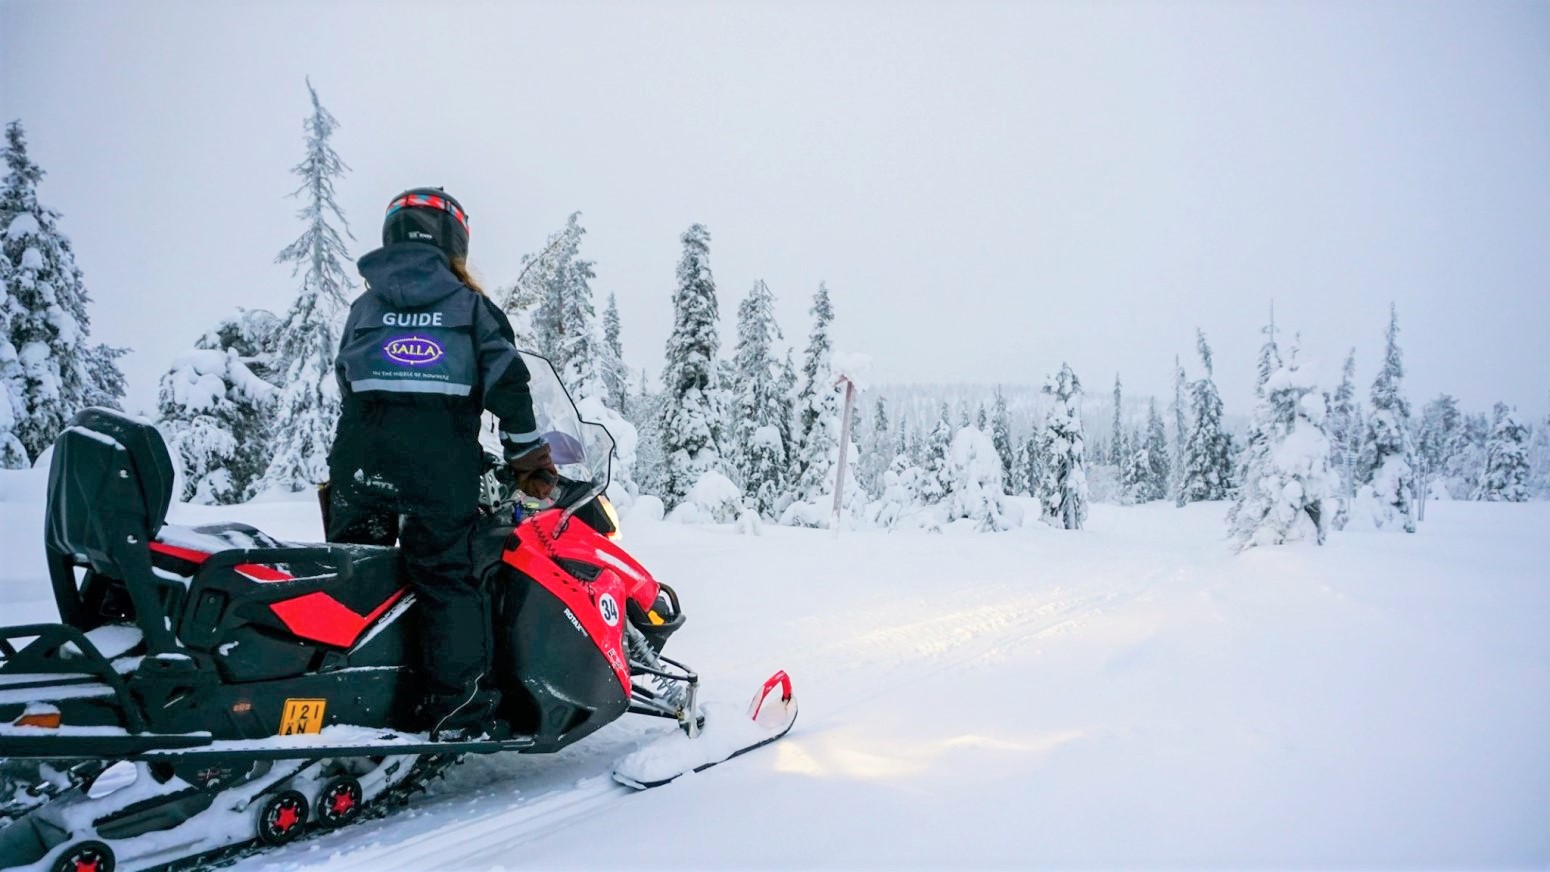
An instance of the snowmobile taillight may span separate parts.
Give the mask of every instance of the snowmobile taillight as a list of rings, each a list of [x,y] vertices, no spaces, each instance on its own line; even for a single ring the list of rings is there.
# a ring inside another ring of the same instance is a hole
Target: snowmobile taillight
[[[654,608],[647,613],[648,620],[654,625],[659,626],[663,625],[667,622],[659,615]]]
[[[13,726],[24,727],[34,727],[50,729],[58,729],[61,725],[61,715],[58,711],[24,714],[13,722]]]

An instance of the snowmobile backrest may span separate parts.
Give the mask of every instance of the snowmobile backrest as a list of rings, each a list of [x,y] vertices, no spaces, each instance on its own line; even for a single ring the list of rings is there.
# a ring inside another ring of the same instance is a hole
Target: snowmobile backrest
[[[50,470],[46,514],[45,541],[55,595],[63,620],[78,627],[85,623],[73,568],[80,566],[124,581],[153,648],[164,648],[173,644],[160,615],[154,590],[156,579],[150,568],[148,544],[164,523],[172,496],[173,468],[165,442],[153,426],[107,408],[89,408],[77,414],[56,440]]]

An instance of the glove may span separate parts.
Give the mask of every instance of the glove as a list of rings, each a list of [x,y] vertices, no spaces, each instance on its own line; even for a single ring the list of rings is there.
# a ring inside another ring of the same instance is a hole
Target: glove
[[[558,482],[558,471],[552,459],[550,446],[541,439],[533,442],[506,446],[506,462],[515,474],[518,488],[524,492],[539,499],[546,499]]]

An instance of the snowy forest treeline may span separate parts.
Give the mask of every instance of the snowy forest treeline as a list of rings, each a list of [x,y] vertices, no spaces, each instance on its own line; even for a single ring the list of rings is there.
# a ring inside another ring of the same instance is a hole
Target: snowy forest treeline
[[[1258,357],[1254,409],[1228,419],[1214,381],[1216,364],[1205,332],[1197,331],[1191,356],[1174,360],[1171,397],[1127,395],[1120,375],[1100,386],[1062,364],[1039,389],[891,386],[863,392],[846,427],[839,376],[865,384],[865,357],[837,353],[831,339],[837,298],[823,282],[812,292],[809,320],[789,337],[774,316],[774,293],[759,279],[736,297],[736,335],[720,337],[721,306],[735,302],[714,279],[710,230],[697,224],[685,229],[671,299],[673,326],[660,371],[630,371],[623,365],[626,331],[611,293],[599,308],[580,212],[522,260],[518,275],[488,292],[512,319],[519,345],[550,359],[588,418],[609,426],[618,444],[612,493],[617,502],[689,522],[734,523],[751,532],[768,522],[821,528],[835,522],[881,528],[1007,530],[1037,520],[1056,528],[1081,529],[1091,503],[1230,501],[1228,531],[1240,547],[1302,540],[1320,542],[1334,529],[1417,529],[1428,498],[1514,501],[1550,497],[1550,418],[1530,424],[1501,402],[1488,412],[1465,410],[1448,394],[1413,409],[1406,395],[1398,313],[1391,310],[1378,375],[1370,385],[1358,384],[1353,348],[1337,385],[1318,384],[1298,345],[1268,316]],[[157,421],[180,468],[181,500],[234,504],[263,494],[304,491],[326,478],[326,457],[340,403],[332,362],[349,300],[361,291],[343,240],[353,237],[333,189],[349,168],[329,144],[337,124],[310,85],[303,157],[296,167],[301,234],[276,255],[298,281],[294,302],[284,314],[238,309],[171,358],[158,389]],[[57,214],[38,202],[36,187],[44,172],[28,156],[22,126],[6,127],[0,270],[0,468],[22,468],[36,461],[75,412],[89,405],[120,406],[125,383],[115,361],[129,350],[90,342],[89,296]],[[844,494],[834,498],[842,454]]]

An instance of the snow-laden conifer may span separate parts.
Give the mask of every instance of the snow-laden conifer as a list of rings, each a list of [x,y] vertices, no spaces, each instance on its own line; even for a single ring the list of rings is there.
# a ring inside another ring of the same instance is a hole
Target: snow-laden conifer
[[[1119,497],[1121,504],[1130,505],[1146,501],[1145,497],[1148,487],[1148,477],[1150,473],[1149,459],[1146,450],[1144,435],[1138,430],[1133,429],[1120,435],[1120,463],[1118,467]]]
[[[1384,359],[1371,391],[1371,413],[1367,420],[1360,479],[1364,483],[1357,500],[1367,504],[1363,512],[1377,529],[1395,527],[1411,533],[1415,532],[1415,516],[1413,503],[1415,468],[1411,436],[1410,406],[1402,391],[1404,369],[1398,339],[1397,310],[1391,305],[1391,316],[1387,333]]]
[[[1550,499],[1550,413],[1534,428],[1530,451],[1530,490],[1534,497],[1542,499]]]
[[[1179,506],[1188,502],[1227,499],[1232,489],[1232,443],[1222,424],[1222,404],[1213,379],[1212,354],[1203,331],[1197,330],[1197,347],[1204,369],[1204,376],[1191,385],[1191,423],[1185,445],[1181,486],[1177,499]]]
[[[785,485],[787,450],[782,440],[781,419],[789,414],[789,400],[782,395],[779,364],[775,356],[775,346],[783,338],[773,312],[774,298],[764,281],[758,280],[738,307],[738,337],[734,360],[733,438],[730,450],[734,467],[742,484],[746,504],[767,517],[774,516]]]
[[[1522,502],[1530,500],[1529,477],[1530,471],[1528,454],[1529,436],[1527,427],[1520,422],[1512,408],[1501,402],[1495,404],[1490,438],[1487,444],[1485,467],[1475,494],[1475,499],[1489,501]]]
[[[1187,455],[1186,445],[1189,431],[1188,406],[1188,380],[1178,355],[1176,355],[1174,369],[1174,394],[1169,406],[1171,416],[1173,420],[1173,437],[1170,464],[1169,494],[1175,498],[1178,505],[1183,505],[1185,501],[1182,496],[1184,477],[1185,459]]]
[[[610,292],[602,320],[603,343],[599,366],[600,374],[609,406],[624,415],[628,403],[628,371],[624,368],[621,337],[621,323],[615,294]]]
[[[1355,381],[1355,348],[1351,348],[1344,363],[1341,383],[1331,398],[1327,428],[1331,442],[1331,467],[1338,477],[1337,493],[1338,501],[1331,527],[1337,530],[1344,529],[1357,484],[1357,469],[1365,424],[1360,402],[1357,397]]]
[[[572,263],[579,250],[580,238],[585,232],[579,223],[580,212],[569,215],[565,226],[549,236],[539,252],[523,255],[518,279],[494,292],[493,298],[506,313],[513,328],[517,347],[549,357],[555,352],[556,337],[561,331],[556,321],[560,316],[558,309],[548,303],[553,295],[562,294],[566,283],[572,280]]]
[[[799,430],[800,419],[797,411],[800,407],[799,396],[799,379],[794,362],[792,349],[788,346],[780,365],[779,380],[780,395],[788,402],[788,411],[779,420],[779,427],[783,444],[786,450],[787,478],[797,459],[796,455],[800,434]]]
[[[1473,499],[1483,475],[1492,421],[1483,413],[1463,414],[1454,447],[1446,463],[1445,479],[1450,498],[1464,500]]]
[[[1120,375],[1116,372],[1113,394],[1113,413],[1110,437],[1110,443],[1106,460],[1110,464],[1121,469],[1121,477],[1123,480],[1123,468],[1129,461],[1127,449],[1124,444],[1125,438],[1123,427],[1122,404],[1122,387]]]
[[[1002,477],[1000,457],[995,449],[993,438],[983,430],[972,427],[962,429],[954,436],[948,452],[947,480],[949,487],[945,506],[944,524],[967,519],[977,531],[992,532],[1008,530],[1016,526],[1017,518],[1008,508],[1004,495],[1005,484]]]
[[[923,505],[931,506],[939,504],[947,497],[951,487],[950,453],[953,435],[952,415],[948,406],[944,401],[937,420],[924,442],[923,448],[924,454],[921,465],[923,472],[918,490],[920,500]]]
[[[1079,380],[1069,366],[1063,363],[1059,374],[1047,379],[1042,389],[1053,401],[1040,434],[1039,451],[1042,459],[1038,493],[1043,519],[1052,526],[1065,529],[1081,529],[1087,516],[1089,499],[1084,460],[1084,440],[1078,405],[1081,388]]]
[[[1030,434],[1021,453],[1022,471],[1020,475],[1021,487],[1020,493],[1033,498],[1038,498],[1044,470],[1039,442],[1041,430],[1037,429]]]
[[[579,223],[580,212],[570,215],[566,226],[559,234],[560,244],[540,264],[543,269],[531,320],[539,353],[551,361],[568,390],[576,397],[607,396],[607,387],[601,377],[598,326],[590,281],[595,278],[594,262],[580,257],[580,242],[586,231]]]
[[[1329,468],[1330,443],[1324,427],[1326,403],[1314,380],[1311,369],[1301,365],[1295,344],[1285,362],[1266,376],[1255,411],[1253,429],[1259,435],[1245,453],[1240,483],[1229,518],[1230,537],[1242,548],[1298,541],[1324,543],[1337,480]]]
[[[349,259],[342,239],[330,220],[330,214],[349,235],[349,227],[335,199],[334,182],[349,170],[329,143],[339,123],[322,105],[309,80],[308,88],[313,110],[304,122],[307,156],[292,170],[303,182],[293,194],[305,204],[297,213],[306,225],[302,234],[278,254],[275,262],[292,264],[292,275],[303,278],[297,296],[278,329],[274,345],[280,391],[270,427],[269,464],[255,490],[297,492],[327,479],[327,458],[339,413],[340,399],[334,368],[339,329],[353,283],[347,266]]]
[[[833,464],[839,439],[841,407],[840,396],[831,371],[832,343],[829,330],[834,316],[826,283],[820,282],[810,312],[813,318],[813,326],[804,355],[797,406],[798,412],[799,439],[792,468],[793,491],[798,501],[818,502],[825,493],[833,495]]]
[[[683,252],[677,268],[677,284],[673,297],[674,326],[666,345],[666,364],[663,374],[659,434],[662,456],[662,469],[659,494],[670,509],[677,506],[706,472],[721,472],[721,450],[715,438],[720,426],[715,394],[718,386],[717,359],[719,344],[716,289],[709,261],[710,234],[703,225],[693,224],[681,237]]]
[[[159,427],[183,473],[181,500],[206,504],[231,504],[249,498],[252,486],[268,465],[265,422],[278,390],[254,374],[234,349],[193,349],[175,357],[169,371],[161,378],[158,396]]]
[[[1146,473],[1133,496],[1137,504],[1167,498],[1169,488],[1171,460],[1164,422],[1158,412],[1155,398],[1149,400],[1147,428],[1143,440],[1142,452],[1145,458]]]
[[[16,350],[10,339],[11,307],[9,300],[9,278],[11,270],[9,258],[0,253],[0,469],[26,469],[30,459],[25,448],[15,433],[25,412],[25,386]]]
[[[1461,435],[1462,419],[1455,398],[1444,394],[1424,405],[1415,436],[1416,471],[1418,482],[1418,520],[1424,520],[1426,502],[1438,480],[1445,476],[1453,452],[1457,450]]]
[[[642,493],[656,494],[661,493],[661,483],[664,467],[662,451],[661,426],[663,397],[661,392],[652,390],[646,373],[643,369],[639,375],[639,385],[633,389],[628,405],[627,419],[636,429],[638,434],[636,459],[631,469],[631,474]]]
[[[90,343],[91,322],[86,308],[91,301],[69,240],[58,228],[59,213],[39,203],[37,185],[46,174],[28,155],[24,130],[18,121],[8,123],[3,154],[7,172],[0,190],[0,257],[7,261],[0,298],[7,310],[5,335],[0,338],[0,376],[5,382],[13,436],[32,459],[48,447],[74,414],[92,404],[118,408],[125,382],[116,362],[125,350]],[[14,444],[0,436],[0,465],[14,464]]]
[[[853,438],[861,450],[857,459],[857,469],[862,488],[870,498],[880,497],[883,489],[882,480],[896,451],[896,441],[883,397],[876,397],[869,425],[866,429],[864,435]]]
[[[991,433],[993,442],[1002,467],[1002,479],[1005,493],[1009,494],[1014,493],[1015,481],[1014,471],[1015,463],[1015,453],[1011,433],[1011,421],[1005,396],[1000,386],[995,390],[994,409],[991,424],[992,428]]]
[[[1266,384],[1272,374],[1280,370],[1282,365],[1274,319],[1274,310],[1272,305],[1269,323],[1261,331],[1265,336],[1258,357],[1255,392],[1256,402],[1255,413],[1251,419],[1244,448],[1236,459],[1237,467],[1236,480],[1242,484],[1229,511],[1228,522],[1230,529],[1237,529],[1237,516],[1249,495],[1246,489],[1250,477],[1257,479],[1265,474],[1265,470],[1270,464],[1269,456],[1272,449],[1274,417],[1265,407]]]

